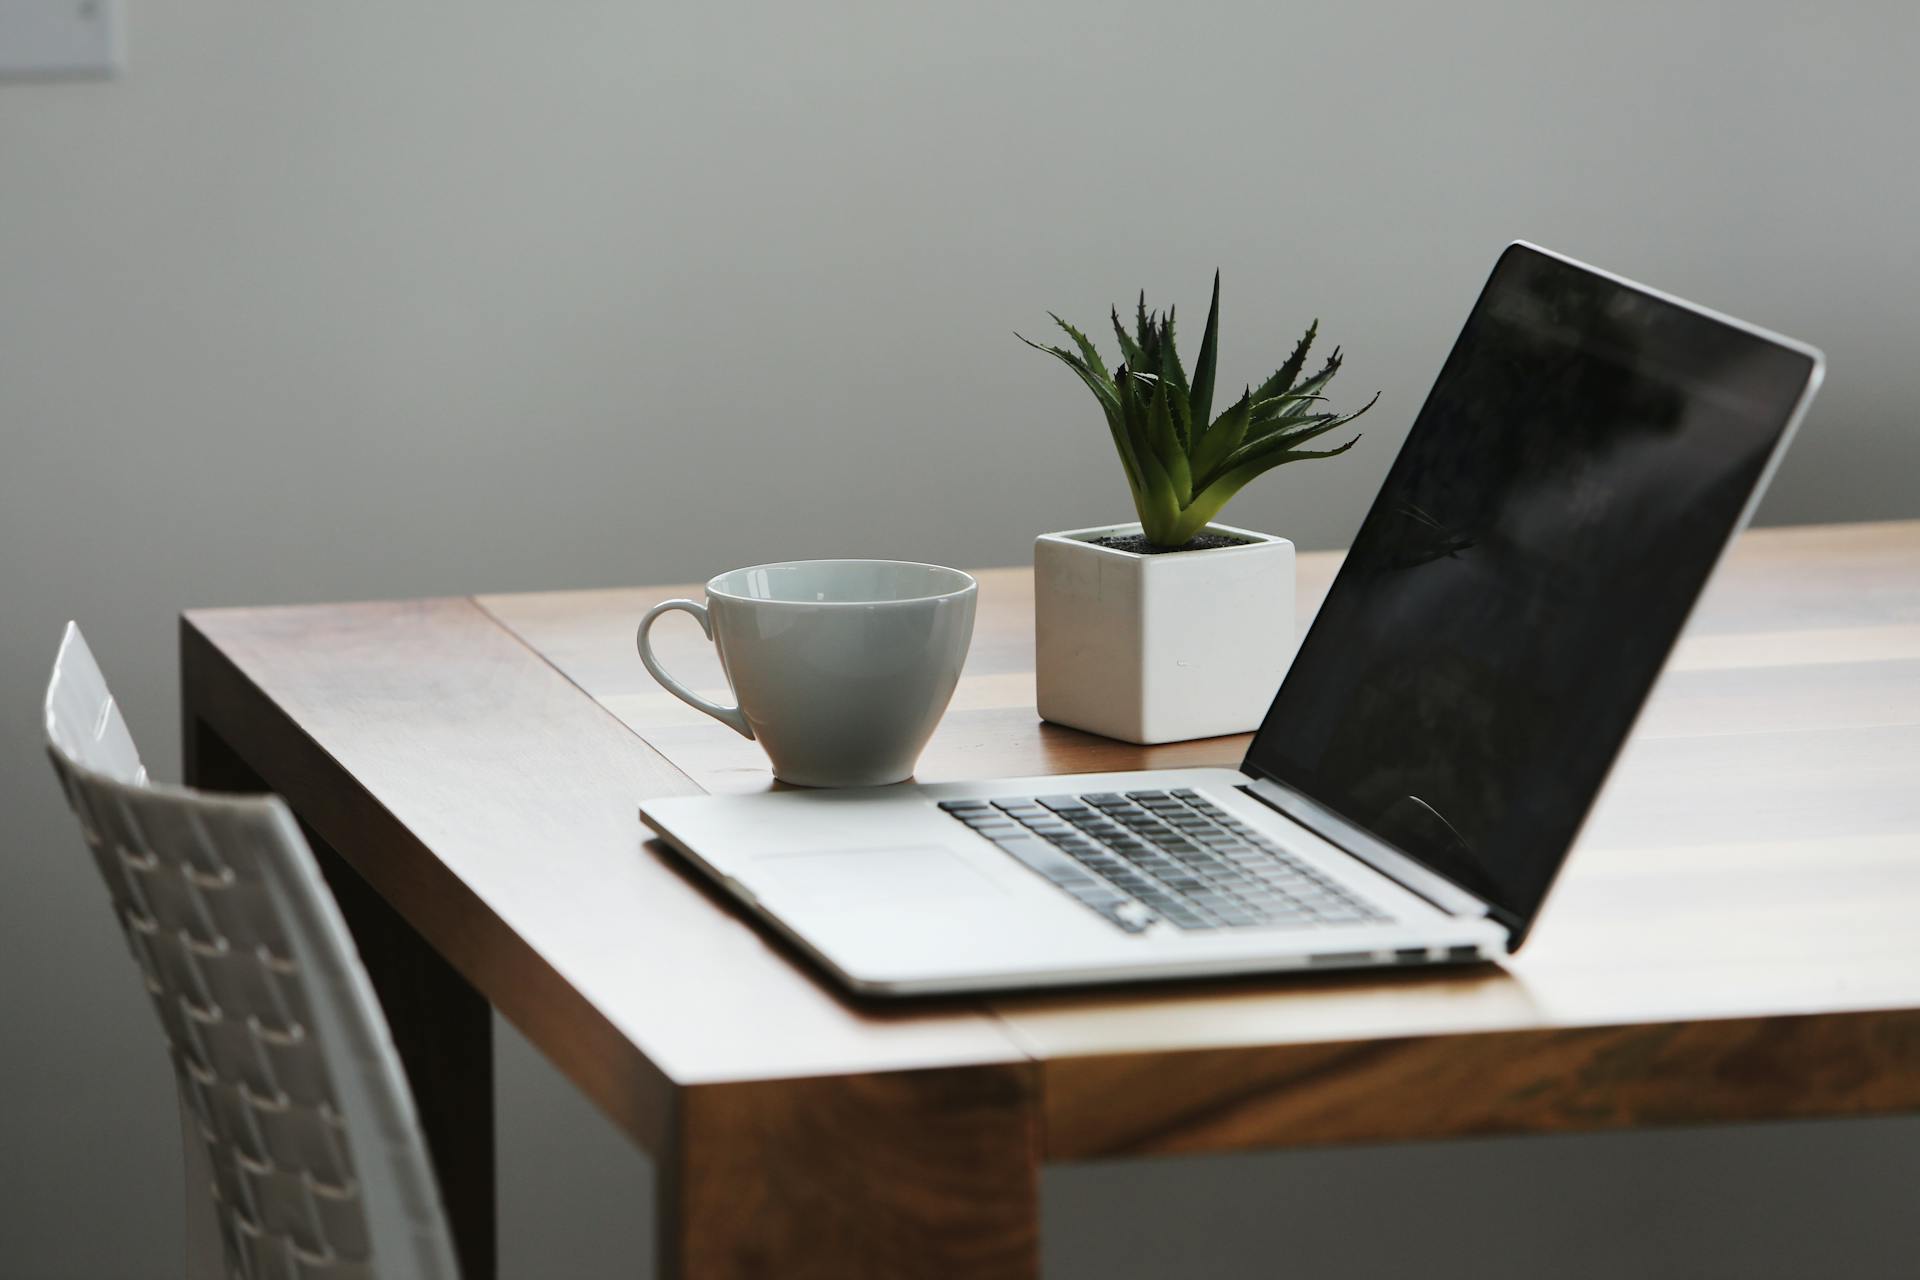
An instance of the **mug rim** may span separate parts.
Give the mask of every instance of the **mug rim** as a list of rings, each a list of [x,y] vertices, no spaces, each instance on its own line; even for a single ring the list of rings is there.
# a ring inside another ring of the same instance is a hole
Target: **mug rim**
[[[978,581],[968,572],[951,567],[924,562],[869,558],[842,557],[786,560],[739,567],[714,575],[704,586],[707,597],[762,607],[850,608],[869,608],[922,604],[961,597],[977,591]],[[897,598],[865,600],[787,600],[744,595],[723,589],[718,585],[722,579],[754,571],[784,569],[825,565],[873,565],[924,569],[957,576],[962,582],[950,590]]]

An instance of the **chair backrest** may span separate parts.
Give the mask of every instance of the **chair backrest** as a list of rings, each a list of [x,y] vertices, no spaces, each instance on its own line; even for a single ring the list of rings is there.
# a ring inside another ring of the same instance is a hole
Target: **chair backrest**
[[[289,810],[277,797],[224,796],[153,784],[78,627],[69,623],[46,695],[47,748],[159,1014],[183,1096],[206,1150],[228,1274],[248,1280],[285,1277],[456,1280],[457,1266],[416,1113],[385,1021],[337,907]]]

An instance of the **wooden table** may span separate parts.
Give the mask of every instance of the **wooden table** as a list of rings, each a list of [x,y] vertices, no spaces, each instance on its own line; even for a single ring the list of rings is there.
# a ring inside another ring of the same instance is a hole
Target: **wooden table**
[[[770,785],[756,748],[662,694],[635,660],[631,632],[645,606],[687,588],[651,588],[189,613],[182,622],[184,716],[189,778],[202,785],[278,790],[310,826],[388,1012],[419,1099],[470,1280],[493,1273],[490,1005],[504,1014],[657,1161],[663,1276],[1032,1276],[1038,1271],[1036,1185],[1041,1162],[1249,1148],[1900,1112],[1920,1101],[1920,522],[1757,531],[1742,538],[1703,605],[1527,949],[1505,969],[1260,980],[888,1005],[846,999],[647,840],[634,808],[649,796]],[[919,775],[925,780],[1238,761],[1242,738],[1141,749],[1042,724],[1034,718],[1029,573],[983,572],[981,612],[967,673]],[[718,691],[718,667],[693,624],[656,631],[667,663]],[[1300,557],[1300,617],[1310,617],[1338,562],[1324,553]]]

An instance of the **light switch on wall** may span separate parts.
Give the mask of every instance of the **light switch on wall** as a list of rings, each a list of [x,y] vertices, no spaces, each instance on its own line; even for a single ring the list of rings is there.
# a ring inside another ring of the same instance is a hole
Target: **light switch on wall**
[[[122,27],[121,0],[0,0],[0,78],[112,77],[122,65]]]

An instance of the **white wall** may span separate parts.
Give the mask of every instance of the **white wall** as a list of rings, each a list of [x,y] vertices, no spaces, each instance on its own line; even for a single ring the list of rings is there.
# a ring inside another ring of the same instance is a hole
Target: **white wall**
[[[1920,393],[1920,181],[1913,157],[1920,16],[1906,3],[1664,5],[872,4],[291,4],[177,0],[133,7],[129,71],[115,84],[0,84],[0,1008],[0,1275],[167,1275],[178,1241],[171,1103],[156,1037],[36,746],[35,704],[61,621],[84,621],[161,776],[176,772],[173,618],[182,606],[689,579],[775,554],[878,553],[975,565],[1023,561],[1032,534],[1125,515],[1124,490],[1086,393],[1009,332],[1044,332],[1047,307],[1090,325],[1142,284],[1199,321],[1212,268],[1225,270],[1223,383],[1264,376],[1310,316],[1351,351],[1344,393],[1385,392],[1360,449],[1332,465],[1285,469],[1239,500],[1231,518],[1325,547],[1348,537],[1499,245],[1521,234],[1817,342],[1831,354],[1830,380],[1762,515],[1783,522],[1918,514],[1912,405]],[[1780,1206],[1814,1205],[1847,1275],[1893,1274],[1916,1232],[1873,1188],[1920,1173],[1912,1124],[1881,1124],[1072,1170],[1048,1178],[1048,1257],[1058,1274],[1162,1275],[1172,1245],[1199,1271],[1231,1271],[1289,1222],[1314,1225],[1328,1275],[1352,1204],[1433,1188],[1464,1248],[1486,1218],[1521,1236],[1525,1260],[1587,1258],[1592,1273],[1803,1275],[1805,1225]],[[645,1165],[509,1033],[502,1062],[508,1263],[517,1275],[619,1274],[592,1261],[636,1243]],[[1356,1225],[1371,1259],[1418,1253]]]

